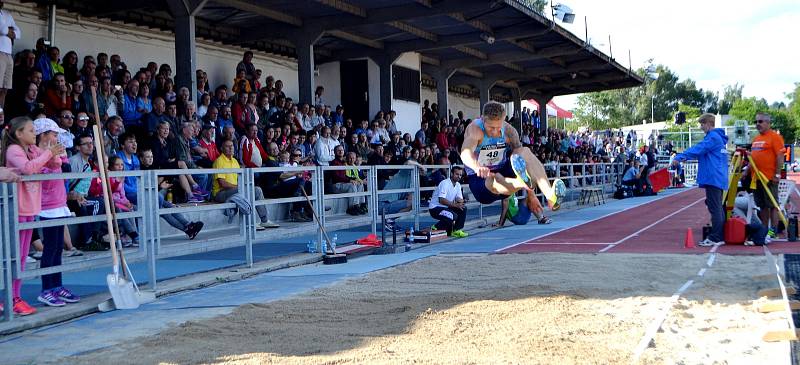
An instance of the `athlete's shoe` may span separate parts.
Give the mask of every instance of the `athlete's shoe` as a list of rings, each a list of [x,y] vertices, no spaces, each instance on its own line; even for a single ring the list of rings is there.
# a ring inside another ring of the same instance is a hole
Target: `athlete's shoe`
[[[529,190],[533,188],[533,181],[529,175],[526,167],[527,165],[525,160],[520,156],[516,154],[512,154],[510,160],[511,166],[517,177]]]
[[[457,238],[463,238],[468,236],[468,233],[467,233],[462,230],[456,230],[451,233],[451,236]]]
[[[554,211],[560,209],[561,203],[566,195],[566,186],[564,182],[560,179],[556,178],[553,182],[552,186],[555,196],[553,200],[548,199],[548,204],[551,210]]]

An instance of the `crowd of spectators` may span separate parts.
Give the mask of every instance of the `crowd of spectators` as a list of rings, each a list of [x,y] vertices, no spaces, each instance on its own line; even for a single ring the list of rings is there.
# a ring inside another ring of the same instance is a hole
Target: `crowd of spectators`
[[[247,51],[237,65],[231,84],[209,85],[207,72],[197,70],[196,90],[175,89],[171,65],[150,62],[138,68],[128,66],[119,54],[82,55],[70,50],[62,58],[60,49],[39,39],[34,50],[22,50],[14,56],[13,83],[3,106],[2,121],[21,116],[51,118],[64,130],[57,138],[64,145],[69,163],[64,165],[67,171],[97,171],[93,148],[102,147],[108,156],[117,156],[112,167],[125,170],[174,169],[186,170],[185,174],[162,177],[159,182],[162,192],[160,205],[225,201],[237,183],[232,176],[224,174],[211,175],[192,173],[197,168],[225,167],[352,166],[324,174],[325,193],[351,193],[367,190],[366,166],[412,164],[420,167],[422,186],[435,186],[447,177],[446,170],[425,168],[421,165],[460,164],[459,153],[465,127],[472,121],[459,110],[455,115],[440,113],[437,104],[425,100],[422,106],[420,129],[407,131],[398,130],[394,110],[380,111],[370,120],[352,120],[342,105],[332,106],[325,103],[325,87],[317,86],[312,104],[297,102],[283,92],[283,81],[262,73],[252,62],[253,54]],[[525,109],[509,122],[522,128],[522,140],[542,161],[553,176],[560,163],[607,163],[622,153],[630,153],[632,144],[620,134],[608,132],[567,132],[550,128],[541,133],[537,112]],[[269,172],[257,174],[257,184],[265,198],[302,197],[302,190],[310,192],[312,179],[310,172]],[[97,214],[100,200],[89,178],[67,183],[70,209],[78,215]],[[132,209],[137,203],[137,182],[135,177],[126,177],[119,187],[124,194],[115,200],[118,210]],[[189,222],[183,217],[169,217],[168,222],[193,238],[202,226],[202,222]],[[82,227],[76,246],[85,247],[94,241],[103,241],[96,226]],[[289,210],[289,220],[311,221],[310,207],[304,203],[294,203]],[[346,213],[353,215],[367,214],[364,197],[350,197]],[[94,146],[91,127],[97,119],[104,125],[105,146]],[[378,175],[378,187],[382,190],[398,170],[380,169]],[[261,230],[278,226],[260,210]],[[579,167],[562,166],[561,176],[580,174]],[[136,244],[136,232],[132,229],[126,236],[131,244]]]

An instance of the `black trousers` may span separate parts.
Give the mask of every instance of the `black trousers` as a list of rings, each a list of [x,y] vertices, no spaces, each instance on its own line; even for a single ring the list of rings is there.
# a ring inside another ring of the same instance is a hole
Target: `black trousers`
[[[449,234],[453,231],[463,229],[466,217],[466,210],[455,208],[436,207],[429,210],[430,213],[433,218],[439,220],[436,224],[437,229],[446,230]]]
[[[61,265],[62,254],[64,242],[64,225],[42,228],[42,237],[43,251],[40,263],[40,268],[43,268]],[[41,276],[42,284],[42,290],[50,290],[62,286],[62,275],[60,272]],[[48,220],[47,218],[39,218],[43,221]]]

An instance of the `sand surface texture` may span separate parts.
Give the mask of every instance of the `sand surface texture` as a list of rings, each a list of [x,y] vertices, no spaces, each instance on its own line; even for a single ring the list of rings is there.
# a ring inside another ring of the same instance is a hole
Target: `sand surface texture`
[[[151,337],[61,361],[72,364],[154,364],[158,363],[273,364],[628,364],[649,323],[664,309],[670,310],[663,327],[641,358],[641,363],[726,363],[775,364],[787,356],[781,344],[765,344],[759,338],[769,316],[753,312],[751,302],[762,283],[754,282],[751,276],[768,272],[764,257],[717,257],[717,263],[687,291],[686,298],[670,306],[670,296],[706,264],[707,255],[610,255],[540,254],[532,255],[497,255],[474,257],[435,257],[353,279],[286,300],[242,306],[231,314],[207,320],[188,322]]]

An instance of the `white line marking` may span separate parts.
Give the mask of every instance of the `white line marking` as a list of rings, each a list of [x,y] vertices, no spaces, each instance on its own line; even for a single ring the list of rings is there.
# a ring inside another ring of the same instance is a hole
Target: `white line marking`
[[[694,202],[666,216],[650,224],[627,236],[615,242],[610,245],[612,247],[607,247],[597,253],[604,252],[625,241],[638,235],[646,230],[683,211],[695,205],[700,202],[705,200],[705,198],[701,198]]]
[[[702,277],[706,271],[707,270],[706,268],[702,268],[702,270],[701,268],[697,275],[698,276]]]
[[[581,242],[535,242],[531,243],[526,243],[522,245],[608,245],[611,244],[607,242],[603,243]]]
[[[715,253],[718,249],[721,246],[719,245],[714,245],[710,250],[709,252],[711,253]]]
[[[609,245],[599,251],[599,253],[602,253],[607,251],[616,246],[613,244],[609,244]]]
[[[615,242],[614,245],[617,245],[635,236],[637,236],[644,231],[662,222],[667,219],[668,219],[677,214],[695,205],[700,202],[705,200],[705,198],[701,198],[694,202],[668,215],[633,233]]]
[[[710,267],[712,266],[715,260],[716,253],[712,253],[708,259],[707,262],[707,266]]]
[[[695,189],[690,189],[683,192],[663,196],[641,205],[632,206],[621,210],[609,213],[604,215],[584,222],[570,227],[566,227],[552,232],[543,234],[532,238],[529,238],[523,241],[516,243],[510,245],[496,250],[493,252],[500,252],[528,242],[556,234],[566,230],[574,228],[583,225],[617,214],[639,207],[645,206],[667,198],[674,197],[685,194]]]
[[[637,363],[639,358],[647,348],[666,318],[671,308],[683,292],[693,284],[694,280],[689,280],[670,297],[668,304],[664,307],[656,318],[651,322],[642,338],[636,348],[632,359],[632,363]]]

